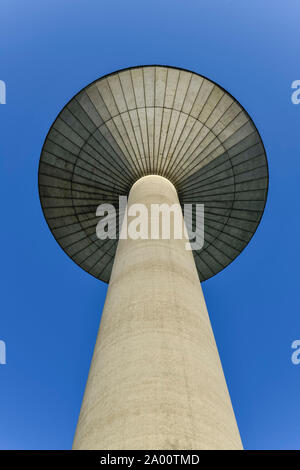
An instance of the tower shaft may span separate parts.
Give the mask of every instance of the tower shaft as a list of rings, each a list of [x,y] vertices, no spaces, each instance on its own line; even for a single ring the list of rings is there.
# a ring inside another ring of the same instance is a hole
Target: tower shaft
[[[242,449],[240,437],[222,369],[192,251],[186,250],[186,239],[120,239],[118,245],[103,312],[73,445],[73,449]],[[179,203],[175,187],[163,177],[150,175],[142,178],[134,184],[129,194],[128,207],[136,203],[145,204],[149,210],[152,203],[173,205]]]

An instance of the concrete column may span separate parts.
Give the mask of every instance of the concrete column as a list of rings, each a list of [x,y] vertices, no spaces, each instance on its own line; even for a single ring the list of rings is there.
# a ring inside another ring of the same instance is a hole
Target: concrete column
[[[192,252],[185,249],[186,239],[170,240],[120,240],[118,245],[94,353],[73,445],[73,449],[241,449],[242,445],[218,354]],[[133,185],[129,196],[128,207],[135,203],[143,203],[149,208],[151,203],[179,203],[175,187],[166,178],[151,175],[142,178]]]

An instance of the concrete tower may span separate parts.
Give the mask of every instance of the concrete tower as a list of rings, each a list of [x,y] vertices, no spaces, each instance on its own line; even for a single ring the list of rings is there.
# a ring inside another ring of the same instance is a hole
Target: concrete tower
[[[241,449],[242,445],[209,319],[200,283],[216,274],[233,261],[249,242],[261,219],[267,195],[268,173],[265,151],[259,134],[250,117],[237,101],[218,85],[198,74],[176,68],[160,66],[146,66],[122,70],[99,79],[84,89],[65,106],[50,129],[42,150],[39,171],[39,192],[44,215],[55,238],[67,254],[86,271],[109,284],[107,295],[73,445],[74,449]],[[119,196],[128,196],[128,209],[138,202],[148,208],[153,204],[204,203],[204,246],[200,250],[187,251],[185,239],[99,239],[96,234],[96,209],[102,202],[114,205],[119,219]]]

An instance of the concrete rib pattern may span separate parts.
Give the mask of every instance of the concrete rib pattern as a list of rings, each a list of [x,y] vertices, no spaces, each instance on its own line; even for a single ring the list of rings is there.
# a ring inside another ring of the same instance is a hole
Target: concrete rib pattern
[[[208,79],[190,71],[164,66],[142,66],[119,71],[99,79],[78,93],[64,108],[54,122],[46,138],[40,159],[39,176],[39,190],[42,207],[49,226],[54,236],[63,249],[78,265],[97,278],[105,282],[109,281],[118,240],[99,240],[96,236],[96,209],[102,202],[111,203],[117,208],[119,195],[128,195],[132,184],[144,175],[154,174],[164,176],[175,185],[181,203],[205,203],[205,243],[203,249],[193,252],[200,280],[204,281],[220,271],[233,261],[249,242],[259,223],[265,206],[268,184],[268,171],[266,155],[259,133],[248,114],[233,97],[219,86]]]

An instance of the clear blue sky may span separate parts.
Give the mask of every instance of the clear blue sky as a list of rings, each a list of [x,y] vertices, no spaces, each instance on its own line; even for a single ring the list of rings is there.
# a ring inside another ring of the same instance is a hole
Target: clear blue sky
[[[38,162],[43,141],[52,122],[65,103],[83,87],[99,77],[120,68],[144,64],[164,64],[187,68],[211,78],[230,92],[251,115],[263,139],[269,160],[270,186],[266,210],[258,230],[247,248],[227,269],[202,285],[244,446],[248,449],[300,449],[300,367],[291,363],[291,343],[300,336],[299,261],[300,140],[299,136],[300,106],[291,103],[291,82],[300,78],[300,6],[298,0],[281,1],[197,0],[108,1],[90,0],[1,0],[0,77],[7,84],[7,105],[0,105],[1,207],[1,283],[0,338],[7,344],[7,365],[0,365],[0,449],[67,449],[71,446],[106,292],[106,285],[92,277],[75,265],[60,248],[48,229],[39,203],[37,181]]]

